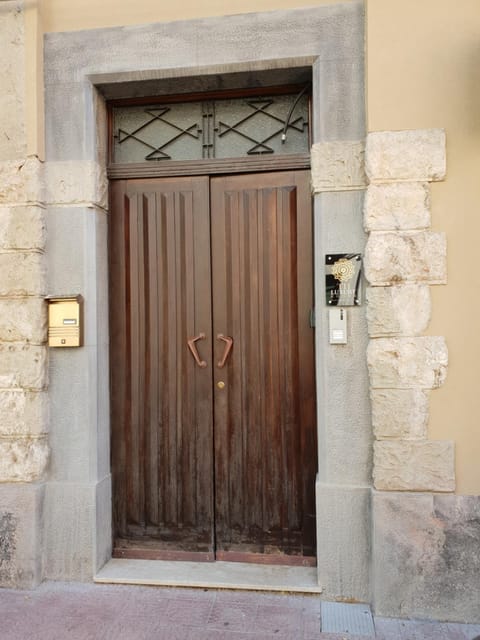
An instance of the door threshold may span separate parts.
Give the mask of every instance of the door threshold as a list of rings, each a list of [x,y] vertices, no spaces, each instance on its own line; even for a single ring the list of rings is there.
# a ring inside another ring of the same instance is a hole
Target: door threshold
[[[112,558],[94,577],[94,583],[119,584],[222,589],[294,592],[299,593],[321,593],[322,589],[317,583],[317,569],[313,567],[284,566],[220,561],[213,563],[178,561],[167,561]]]

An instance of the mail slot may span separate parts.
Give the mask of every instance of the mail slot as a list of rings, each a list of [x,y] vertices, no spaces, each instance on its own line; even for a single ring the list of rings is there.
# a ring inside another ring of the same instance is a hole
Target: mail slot
[[[52,347],[77,347],[82,346],[83,336],[83,322],[82,318],[83,306],[83,300],[81,295],[76,296],[52,297],[47,297],[48,307],[48,344]]]

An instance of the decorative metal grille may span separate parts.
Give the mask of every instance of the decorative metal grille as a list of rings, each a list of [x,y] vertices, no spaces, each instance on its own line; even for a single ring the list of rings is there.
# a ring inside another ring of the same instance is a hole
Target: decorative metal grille
[[[147,161],[186,160],[241,157],[265,154],[287,154],[308,152],[308,95],[288,95],[282,96],[201,101],[150,106],[116,107],[113,112],[114,132],[113,159],[115,163],[135,163]]]

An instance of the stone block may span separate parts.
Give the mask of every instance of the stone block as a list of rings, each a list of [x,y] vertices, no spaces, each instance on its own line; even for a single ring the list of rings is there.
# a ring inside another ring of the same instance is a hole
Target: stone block
[[[0,389],[0,436],[29,435],[38,435],[45,434],[48,430],[48,398],[47,393],[43,392],[29,391],[22,389]]]
[[[370,341],[367,351],[367,361],[370,377],[370,386],[374,389],[431,389],[439,387],[445,382],[448,362],[448,352],[444,337],[425,337],[401,338],[378,338]]]
[[[25,437],[19,438],[18,436],[13,438],[0,437],[0,482],[34,482],[40,480],[45,473],[49,457],[49,449],[46,437]]]
[[[388,616],[480,623],[479,595],[480,591],[480,556],[478,542],[480,538],[480,496],[437,495],[402,493],[383,493],[373,492],[372,508],[373,514],[373,604],[376,616]]]
[[[429,399],[428,392],[420,389],[373,389],[371,393],[372,415],[372,422],[375,438],[380,439],[426,439],[429,414]]]
[[[99,492],[99,483],[66,483],[48,482],[46,489],[45,511],[46,527],[45,564],[46,578],[50,580],[62,580],[91,581],[97,570],[96,535],[98,535],[97,527],[106,527],[102,535],[107,535],[111,530],[110,514],[112,509],[107,508],[106,513],[97,512],[97,499],[103,502]]]
[[[374,442],[374,485],[377,490],[398,491],[430,491],[449,492],[455,490],[454,450],[454,442],[446,441],[384,441]]]
[[[24,12],[18,10],[18,5],[11,2],[10,6],[4,2],[0,14],[0,40],[3,44],[2,49],[2,62],[0,66],[0,85],[3,89],[0,93],[0,112],[1,116],[0,133],[0,160],[8,160],[26,156],[25,97],[26,90],[25,69],[25,21]]]
[[[87,346],[80,349],[50,349],[49,389],[50,407],[50,441],[53,449],[50,467],[51,474],[58,481],[83,483],[94,477],[103,478],[110,470],[110,445],[109,420],[110,416],[108,378],[108,344],[99,346]]]
[[[371,514],[370,510],[371,490],[367,487],[332,485],[317,482],[316,487],[318,570],[318,581],[323,590],[323,594],[327,599],[350,598],[360,601],[370,601],[370,553],[371,543],[370,522]]]
[[[18,251],[14,252],[0,253],[0,296],[43,296],[46,292],[46,271],[45,258],[41,253],[35,252]]]
[[[430,291],[428,285],[403,285],[387,287],[369,287],[366,292],[367,306],[366,310],[367,316],[369,335],[373,337],[386,336],[413,336],[421,334],[427,327],[430,321],[431,309]]]
[[[368,187],[365,198],[364,207],[364,226],[367,231],[408,230],[425,229],[430,226],[430,192],[428,184],[422,183],[408,183],[373,184]]]
[[[335,142],[324,142],[312,145],[311,153],[312,188],[314,193],[326,191],[339,191],[363,189],[366,185],[366,179],[364,169],[364,141],[337,141]]]
[[[23,204],[36,204],[43,201],[43,164],[35,157],[29,157],[25,160],[20,160],[0,161],[0,205]]]
[[[446,236],[442,232],[416,231],[404,232],[371,232],[365,250],[365,275],[370,284],[376,286],[388,286],[393,284],[410,283],[445,284],[447,280],[446,263]]]
[[[45,488],[43,484],[6,483],[0,485],[0,586],[10,588],[34,588],[43,580],[42,572],[44,513],[43,509]]]
[[[97,483],[96,488],[96,498],[95,507],[96,511],[95,526],[95,546],[94,573],[96,573],[112,558],[112,479],[109,472],[108,475]]]
[[[78,205],[97,206],[108,209],[108,182],[105,169],[96,162],[78,161],[60,161],[45,163],[46,203],[53,205]]]
[[[41,344],[45,343],[47,336],[47,310],[45,301],[41,298],[0,298],[0,341],[7,342],[30,342],[36,344]]]
[[[46,236],[46,226],[44,213],[44,209],[39,206],[17,206],[15,207],[0,207],[0,249],[14,250],[17,249],[30,249],[43,250],[45,246]]]
[[[362,140],[362,145],[364,149],[365,127],[365,62],[363,56],[345,58],[341,57],[330,57],[325,60],[316,59],[312,67],[312,74],[316,79],[312,100],[315,107],[312,111],[312,120],[310,129],[315,132],[315,139],[324,142],[345,140],[350,141]],[[362,179],[365,180],[364,170],[362,169]]]
[[[391,131],[372,132],[368,134],[366,145],[366,171],[370,182],[410,181],[425,182],[440,180],[444,179],[446,171],[446,141],[444,129],[423,129],[421,130]]]
[[[81,82],[74,83],[70,81],[63,83],[57,83],[45,86],[45,131],[46,135],[45,148],[47,162],[54,162],[74,160],[84,160],[89,157],[86,150],[87,146],[89,124],[90,120],[86,116],[86,100],[88,95],[85,84]],[[65,104],[70,104],[71,108],[65,110]],[[45,69],[47,75],[49,70],[47,65]]]
[[[0,388],[23,388],[28,389],[41,390],[45,388],[47,383],[47,349],[44,347],[25,344],[13,343],[0,343]]]

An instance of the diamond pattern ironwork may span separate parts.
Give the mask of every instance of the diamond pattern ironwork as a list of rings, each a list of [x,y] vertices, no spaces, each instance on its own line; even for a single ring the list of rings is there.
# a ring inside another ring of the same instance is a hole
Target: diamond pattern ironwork
[[[128,107],[116,108],[114,112],[114,162],[160,161],[227,157],[240,157],[244,155],[277,154],[295,153],[308,151],[308,96],[303,96],[299,99],[291,94],[266,98],[207,101],[148,107]],[[289,144],[283,145],[286,133]]]

